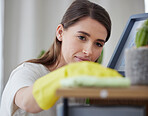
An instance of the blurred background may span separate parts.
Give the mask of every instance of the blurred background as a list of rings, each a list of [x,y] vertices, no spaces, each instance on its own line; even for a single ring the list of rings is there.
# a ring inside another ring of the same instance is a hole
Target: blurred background
[[[57,25],[59,24],[65,12],[68,7],[74,0],[1,0],[0,3],[0,95],[7,81],[12,70],[18,66],[22,62],[30,59],[35,58],[39,55],[42,50],[47,50],[51,45],[55,37],[55,33]],[[104,50],[103,65],[107,66],[110,58],[123,31],[128,20],[131,15],[141,13],[148,12],[148,0],[89,0],[101,5],[107,10],[110,15],[112,22],[112,31],[110,39],[105,45]]]

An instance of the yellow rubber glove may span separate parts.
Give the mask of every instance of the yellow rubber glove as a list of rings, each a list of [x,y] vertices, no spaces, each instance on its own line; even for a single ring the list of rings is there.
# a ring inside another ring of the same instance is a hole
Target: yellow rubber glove
[[[40,78],[34,83],[33,90],[33,95],[36,101],[40,107],[41,108],[44,110],[46,110],[50,108],[55,104],[58,99],[58,98],[56,95],[56,91],[60,86],[60,80],[66,78],[68,78],[76,76],[82,76],[80,75],[87,76],[105,77],[122,77],[118,72],[112,69],[107,68],[97,63],[87,61],[83,61],[83,62],[72,63],[68,65],[62,67],[54,71],[53,71],[46,75]]]

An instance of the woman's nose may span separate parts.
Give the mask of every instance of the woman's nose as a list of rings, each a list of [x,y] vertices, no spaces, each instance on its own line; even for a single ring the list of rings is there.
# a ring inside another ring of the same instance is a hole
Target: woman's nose
[[[86,46],[86,48],[84,48],[82,52],[86,55],[88,56],[92,54],[92,47],[90,46]]]

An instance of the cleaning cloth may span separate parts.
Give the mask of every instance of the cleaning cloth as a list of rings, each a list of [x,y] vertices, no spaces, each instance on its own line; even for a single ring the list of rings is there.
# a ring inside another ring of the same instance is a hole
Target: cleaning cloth
[[[55,70],[44,76],[35,81],[34,85],[33,86],[33,95],[37,103],[41,109],[46,110],[52,107],[56,102],[59,98],[60,97],[56,96],[56,91],[61,85],[61,83],[60,83],[62,79],[75,77],[82,76],[93,76],[97,78],[103,78],[107,77],[118,78],[123,78],[117,71],[109,68],[104,67],[101,65],[100,64],[88,61],[81,61],[83,62],[78,62],[69,64],[62,67],[56,70]]]

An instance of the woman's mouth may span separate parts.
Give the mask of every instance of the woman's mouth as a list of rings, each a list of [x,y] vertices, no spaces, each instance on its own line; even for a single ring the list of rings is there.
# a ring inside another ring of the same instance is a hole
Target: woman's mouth
[[[75,56],[75,60],[78,61],[91,61],[89,60],[91,59],[82,57],[76,56]]]

